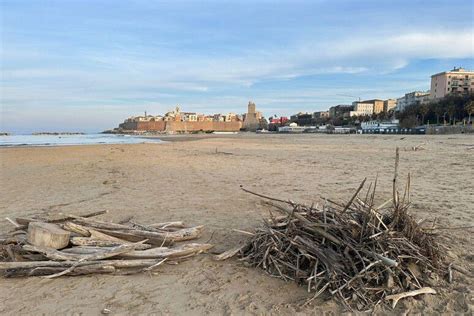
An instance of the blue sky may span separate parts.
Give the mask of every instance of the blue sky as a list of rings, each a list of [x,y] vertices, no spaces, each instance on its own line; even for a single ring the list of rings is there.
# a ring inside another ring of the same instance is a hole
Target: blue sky
[[[229,112],[244,113],[248,100],[253,100],[266,117],[274,114],[287,115],[300,111],[324,110],[333,105],[349,103],[358,98],[396,98],[409,91],[429,89],[430,75],[459,66],[474,69],[474,22],[472,1],[385,1],[381,0],[337,1],[123,1],[87,0],[51,1],[1,0],[1,130],[21,133],[41,130],[94,132],[114,127],[126,117],[147,111],[153,114],[163,113],[178,104],[185,110],[208,113]]]

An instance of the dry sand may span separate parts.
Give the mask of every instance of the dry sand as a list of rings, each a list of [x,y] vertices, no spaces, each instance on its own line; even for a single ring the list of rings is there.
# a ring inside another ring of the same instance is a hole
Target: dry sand
[[[321,196],[336,199],[348,199],[366,175],[372,182],[378,172],[380,202],[390,196],[395,146],[401,147],[400,175],[412,174],[412,189],[413,211],[418,218],[437,219],[441,225],[458,226],[472,225],[474,221],[474,137],[465,135],[436,136],[294,135],[254,135],[224,136],[159,144],[111,145],[35,148],[4,148],[0,150],[0,218],[17,216],[46,211],[77,212],[110,210],[103,218],[117,221],[133,215],[137,221],[147,223],[174,220],[182,220],[189,224],[205,224],[207,230],[201,241],[214,243],[217,252],[238,244],[245,237],[233,232],[233,228],[251,230],[269,212],[260,200],[241,191],[239,185],[270,195],[309,203],[320,202]],[[0,283],[0,315],[33,314],[68,314],[97,315],[106,307],[114,314],[280,314],[342,312],[343,308],[332,300],[319,299],[306,308],[300,306],[309,296],[305,289],[268,276],[260,270],[246,267],[235,259],[224,262],[212,262],[210,255],[202,255],[175,266],[163,265],[157,275],[63,277],[52,280],[38,278],[2,279]],[[472,278],[455,272],[452,288],[441,291],[439,295],[421,297],[400,302],[395,312],[430,313],[473,313]],[[460,266],[472,271],[474,266],[472,229],[445,230],[451,254]],[[0,221],[0,232],[12,227],[5,221]],[[411,147],[422,144],[426,150],[412,151]]]

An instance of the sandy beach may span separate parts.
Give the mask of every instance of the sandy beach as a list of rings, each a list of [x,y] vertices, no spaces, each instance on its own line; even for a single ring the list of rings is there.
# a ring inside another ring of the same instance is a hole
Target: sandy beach
[[[139,222],[148,223],[181,220],[191,225],[206,225],[206,230],[200,241],[214,244],[212,251],[218,253],[239,244],[245,238],[231,229],[253,230],[268,213],[268,207],[259,199],[240,190],[240,185],[267,195],[309,203],[323,203],[322,197],[347,201],[364,177],[373,182],[378,175],[378,201],[382,202],[390,197],[395,148],[400,147],[400,178],[402,182],[409,172],[412,177],[412,211],[418,219],[436,220],[438,225],[448,227],[465,226],[474,224],[474,136],[468,135],[425,136],[383,135],[274,135],[240,134],[207,137],[163,138],[166,143],[152,144],[6,148],[0,148],[0,180],[2,191],[0,195],[0,231],[5,232],[13,227],[3,218],[21,216],[41,212],[75,213],[105,210],[110,211],[101,219],[117,221],[133,216]],[[141,274],[126,276],[97,275],[78,277],[65,277],[49,280],[39,278],[3,279],[0,283],[0,315],[41,314],[99,315],[105,307],[114,314],[270,314],[316,314],[345,311],[344,306],[324,297],[303,308],[302,304],[312,296],[302,287],[270,277],[260,270],[247,267],[236,259],[222,262],[213,261],[210,255],[200,255],[175,266],[163,265],[157,275]],[[394,313],[473,313],[473,279],[456,271],[450,289],[441,289],[438,294],[400,301]],[[449,249],[448,254],[458,265],[470,271],[474,270],[473,228],[441,230]],[[421,144],[422,150],[411,150]]]

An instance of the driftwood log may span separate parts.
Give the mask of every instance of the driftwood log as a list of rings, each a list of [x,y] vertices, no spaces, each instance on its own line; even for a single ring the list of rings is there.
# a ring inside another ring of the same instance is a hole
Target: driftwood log
[[[60,249],[65,247],[69,244],[70,232],[62,229],[58,226],[54,224],[41,222],[31,222],[28,227],[28,232],[27,239],[29,243],[35,246],[42,247],[47,247],[56,249]]]

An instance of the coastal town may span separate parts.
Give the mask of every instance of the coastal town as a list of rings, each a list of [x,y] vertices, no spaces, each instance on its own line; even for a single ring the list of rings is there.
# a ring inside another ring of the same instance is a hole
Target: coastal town
[[[273,116],[265,118],[262,112],[257,111],[255,102],[250,101],[247,106],[247,112],[243,114],[232,113],[207,115],[194,112],[183,112],[179,106],[163,115],[150,115],[145,112],[142,116],[129,117],[110,133],[132,133],[136,134],[149,133],[195,133],[206,132],[235,133],[241,131],[246,131],[262,133],[274,132],[285,133],[322,133],[339,134],[362,133],[403,134],[424,134],[472,132],[472,122],[471,117],[474,112],[474,71],[455,67],[451,70],[431,75],[431,86],[429,91],[411,91],[398,98],[358,100],[348,104],[340,104],[329,107],[326,111],[300,112],[290,116]]]

